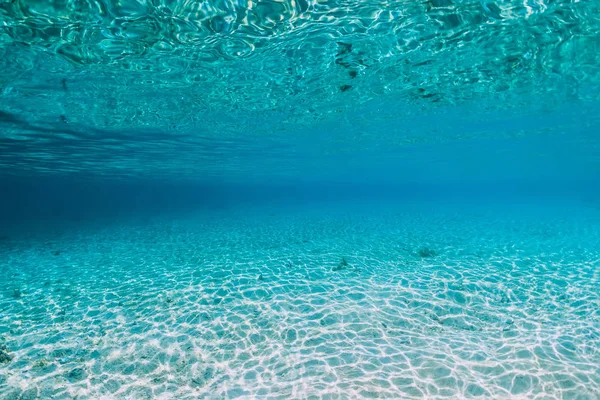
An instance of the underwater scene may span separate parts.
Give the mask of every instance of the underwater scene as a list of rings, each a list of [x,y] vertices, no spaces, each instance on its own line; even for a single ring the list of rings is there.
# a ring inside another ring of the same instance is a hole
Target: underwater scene
[[[589,0],[0,0],[0,399],[600,399],[600,1]]]

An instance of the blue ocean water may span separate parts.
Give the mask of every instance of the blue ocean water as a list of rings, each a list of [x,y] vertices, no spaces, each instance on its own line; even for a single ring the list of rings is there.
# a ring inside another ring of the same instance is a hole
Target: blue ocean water
[[[592,1],[541,0],[311,1],[66,0],[52,1],[0,0],[0,399],[403,399],[440,398],[600,399],[600,3]]]

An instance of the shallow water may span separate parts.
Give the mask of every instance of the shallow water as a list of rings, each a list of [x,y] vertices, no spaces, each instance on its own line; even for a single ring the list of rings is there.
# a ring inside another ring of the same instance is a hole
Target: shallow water
[[[80,0],[52,1],[17,0],[0,2],[0,399],[272,399],[447,398],[600,399],[600,134],[600,2],[555,0],[294,1]]]
[[[255,398],[259,397],[396,398],[491,397],[596,398],[600,393],[600,333],[598,329],[600,294],[600,210],[559,204],[548,208],[462,207],[379,204],[377,209],[360,207],[260,208],[133,220],[99,228],[68,230],[34,238],[5,239],[0,253],[2,292],[2,335],[14,358],[2,371],[2,385],[6,398],[37,394],[42,398]]]

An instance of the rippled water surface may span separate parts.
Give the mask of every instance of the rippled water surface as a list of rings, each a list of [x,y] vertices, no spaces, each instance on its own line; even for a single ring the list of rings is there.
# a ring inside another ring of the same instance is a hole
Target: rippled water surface
[[[597,111],[600,76],[600,3],[593,1],[369,1],[82,1],[11,1],[0,2],[0,148],[3,154],[0,165],[3,171],[82,172],[111,176],[144,175],[213,176],[220,178],[244,175],[249,167],[258,175],[296,176],[318,163],[332,169],[331,155],[343,154],[361,166],[364,148],[378,154],[392,147],[396,152],[411,145],[444,143],[476,138],[502,138],[526,135],[550,137],[566,131],[588,133],[598,126]],[[381,155],[392,164],[397,155]]]

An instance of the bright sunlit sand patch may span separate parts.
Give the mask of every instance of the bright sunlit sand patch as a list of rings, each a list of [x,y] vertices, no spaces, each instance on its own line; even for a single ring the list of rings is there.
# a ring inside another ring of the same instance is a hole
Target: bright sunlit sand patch
[[[329,396],[336,398],[442,398],[446,397],[523,398],[594,398],[600,395],[599,275],[600,238],[598,210],[582,209],[580,213],[506,211],[452,212],[439,211],[297,212],[266,218],[260,213],[216,220],[195,216],[156,220],[150,225],[125,225],[97,232],[84,230],[61,238],[61,245],[69,249],[54,257],[41,244],[23,243],[0,253],[0,262],[20,267],[1,270],[4,295],[0,301],[3,317],[2,343],[12,358],[0,366],[0,389],[9,398],[34,395],[44,398],[233,398]],[[16,284],[22,293],[18,299],[10,296]]]

